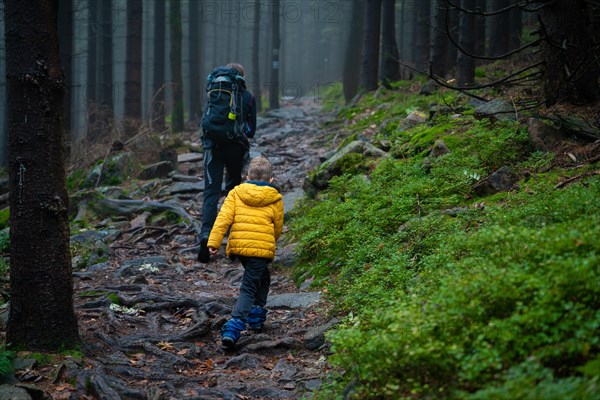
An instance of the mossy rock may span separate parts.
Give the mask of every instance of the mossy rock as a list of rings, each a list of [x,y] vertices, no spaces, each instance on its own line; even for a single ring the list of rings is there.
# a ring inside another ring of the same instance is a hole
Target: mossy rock
[[[369,168],[373,160],[384,157],[387,153],[371,144],[367,142],[355,140],[349,143],[336,153],[328,160],[324,162],[310,178],[308,183],[316,189],[319,190],[326,188],[331,178],[345,174],[351,174],[353,175],[366,172]]]
[[[92,188],[98,186],[110,186],[119,185],[133,175],[135,163],[132,153],[125,152],[127,153],[118,153],[108,158],[103,162],[93,168],[86,177],[82,185],[83,188]]]

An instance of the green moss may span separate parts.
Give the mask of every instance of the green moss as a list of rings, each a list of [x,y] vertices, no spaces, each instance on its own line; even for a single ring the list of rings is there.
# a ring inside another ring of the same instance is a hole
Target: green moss
[[[13,367],[12,362],[15,357],[15,353],[12,351],[8,351],[3,348],[0,348],[0,379],[6,377],[11,376],[14,371]]]
[[[85,181],[86,173],[83,169],[76,169],[68,176],[66,182],[68,192],[74,192],[78,190],[82,187],[83,182]]]
[[[4,229],[8,227],[9,223],[10,215],[10,210],[7,206],[7,208],[1,209],[0,212],[0,229]]]
[[[115,293],[108,293],[106,296],[110,301],[111,299],[111,303],[114,304],[120,305],[121,303],[119,298],[117,294]]]
[[[34,352],[35,353],[31,353],[29,357],[30,357],[34,359],[42,366],[48,365],[52,363],[53,359],[52,355],[48,353],[44,353]]]
[[[600,353],[600,340],[596,333],[600,325],[600,289],[596,283],[600,280],[600,203],[600,177],[591,175],[559,189],[556,185],[571,177],[597,170],[597,164],[575,170],[553,168],[552,154],[531,151],[526,126],[513,122],[492,123],[463,116],[457,119],[441,118],[405,131],[381,129],[380,136],[389,140],[400,158],[385,158],[376,165],[367,165],[359,154],[349,154],[338,162],[339,173],[315,199],[304,199],[290,214],[290,240],[297,242],[298,262],[292,273],[297,282],[311,278],[314,287],[324,288],[336,311],[348,317],[337,330],[330,333],[333,354],[328,361],[345,373],[326,382],[314,398],[331,399],[352,391],[351,398],[371,399],[390,398],[542,398],[589,399],[598,377],[580,372],[594,367]],[[399,118],[420,101],[409,97],[411,101],[379,106],[378,102],[400,98],[389,90],[379,99],[367,96],[355,107],[340,111],[356,122],[340,136],[356,134],[380,119],[380,109]],[[505,165],[521,178],[514,190],[474,199],[472,185]],[[442,138],[451,152],[441,157],[430,157],[426,167],[424,158],[435,141]]]

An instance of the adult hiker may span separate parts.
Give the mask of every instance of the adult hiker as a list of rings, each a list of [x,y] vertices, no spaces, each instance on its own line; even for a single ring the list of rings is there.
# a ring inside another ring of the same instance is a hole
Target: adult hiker
[[[254,137],[256,129],[256,102],[252,93],[247,90],[244,78],[245,72],[243,66],[237,63],[230,63],[223,67],[216,67],[207,79],[207,98],[205,110],[201,121],[202,135],[201,139],[204,150],[204,177],[205,185],[203,197],[202,222],[200,236],[200,248],[197,259],[204,264],[210,261],[210,254],[207,244],[209,235],[217,216],[219,199],[222,195],[226,196],[230,190],[242,182],[242,173],[249,160],[249,139]],[[222,194],[222,186],[225,175],[225,190]]]

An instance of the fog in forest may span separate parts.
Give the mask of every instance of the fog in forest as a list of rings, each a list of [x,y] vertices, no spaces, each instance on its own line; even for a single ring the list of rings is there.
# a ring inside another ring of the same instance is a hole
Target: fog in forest
[[[272,49],[273,1],[216,1],[180,0],[182,38],[181,45],[183,86],[186,121],[194,122],[200,112],[205,78],[213,67],[235,61],[245,66],[248,89],[267,98],[273,81],[271,72],[279,70],[279,91],[284,100],[309,95],[320,96],[328,84],[341,80],[342,62],[350,25],[350,1],[282,1],[280,5],[280,47],[278,53],[279,61],[272,61]],[[108,68],[112,70],[111,89],[114,115],[118,119],[123,117],[125,108],[125,76],[127,57],[127,0],[71,0],[59,0],[61,18],[72,7],[71,74],[67,89],[71,96],[70,123],[67,129],[71,134],[71,139],[76,140],[87,132],[88,109],[103,89],[98,86]],[[172,1],[144,0],[142,14],[141,109],[143,119],[149,119],[152,99],[156,94],[153,84],[157,69],[164,69],[164,84],[165,98],[170,99],[172,72],[169,58],[173,50],[170,25]],[[0,34],[0,110],[0,122],[2,161],[6,164],[6,89],[4,23],[4,0],[0,0],[1,13]],[[258,27],[258,72],[253,70],[253,33]],[[163,24],[162,59],[155,57],[161,50],[156,42],[157,26]],[[107,21],[103,20],[106,5],[111,8],[110,37],[106,36]],[[107,40],[110,44],[110,55],[112,61],[109,66],[104,47]],[[165,10],[157,15],[156,3],[161,3]],[[167,100],[167,115],[171,101]],[[60,37],[62,47],[66,38]]]

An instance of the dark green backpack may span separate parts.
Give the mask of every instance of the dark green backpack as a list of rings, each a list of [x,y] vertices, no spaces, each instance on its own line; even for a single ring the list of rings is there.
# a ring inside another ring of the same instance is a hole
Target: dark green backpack
[[[224,67],[216,67],[207,78],[206,86],[207,97],[205,109],[201,121],[201,128],[205,137],[213,140],[218,143],[223,143],[229,141],[236,141],[243,138],[243,104],[242,93],[245,89],[245,82],[243,78],[236,69]]]

